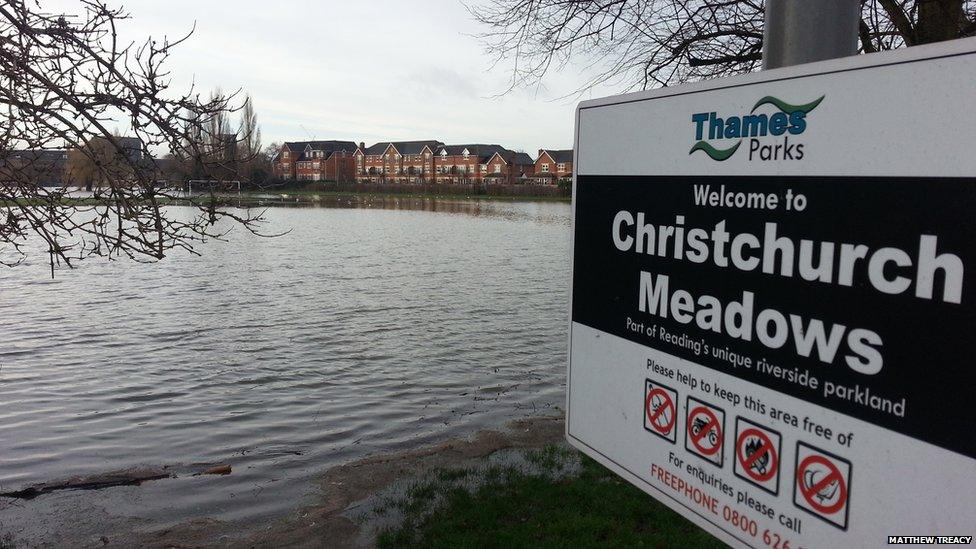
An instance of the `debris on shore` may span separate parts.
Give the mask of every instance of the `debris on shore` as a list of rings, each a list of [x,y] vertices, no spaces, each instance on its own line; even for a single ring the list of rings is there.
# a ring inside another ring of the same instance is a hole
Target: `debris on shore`
[[[158,480],[179,478],[177,471],[187,469],[180,466],[164,466],[160,467],[142,467],[75,477],[39,484],[32,485],[22,489],[6,492],[0,492],[0,498],[7,498],[29,500],[44,495],[59,491],[76,490],[98,490],[108,488],[126,486],[137,486],[145,482]],[[232,473],[232,466],[228,464],[199,464],[194,467],[206,466],[205,469],[192,473],[188,476],[215,475],[228,475]]]
[[[86,476],[78,476],[58,481],[30,486],[20,490],[0,493],[0,497],[20,499],[31,499],[53,492],[65,490],[95,490],[113,487],[139,485],[143,482],[175,477],[174,473],[170,472],[168,467],[160,468],[138,468]]]

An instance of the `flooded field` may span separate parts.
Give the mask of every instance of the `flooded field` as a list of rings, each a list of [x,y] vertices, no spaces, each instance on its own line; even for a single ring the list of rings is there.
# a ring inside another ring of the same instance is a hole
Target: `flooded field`
[[[203,256],[175,255],[156,265],[90,260],[51,279],[45,255],[35,253],[30,264],[0,271],[0,313],[3,319],[0,372],[0,493],[65,478],[142,467],[170,467],[180,478],[90,492],[60,492],[28,500],[0,499],[0,533],[41,541],[65,516],[94,521],[92,510],[119,520],[166,524],[202,517],[245,522],[279,515],[302,504],[314,473],[373,453],[401,450],[502,425],[508,419],[557,413],[563,405],[570,253],[569,204],[345,198],[324,202],[323,207],[267,209],[268,232],[291,231],[279,238],[261,238],[236,230],[226,242],[209,242],[198,247]],[[232,475],[190,476],[211,464],[231,464]]]

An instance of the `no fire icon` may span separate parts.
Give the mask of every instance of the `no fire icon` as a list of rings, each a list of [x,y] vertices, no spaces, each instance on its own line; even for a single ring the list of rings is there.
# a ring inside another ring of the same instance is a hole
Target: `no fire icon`
[[[847,529],[848,523],[852,468],[851,463],[845,459],[802,442],[798,442],[796,457],[796,478],[794,484],[794,501],[795,505],[819,518],[843,530]]]
[[[780,474],[781,436],[777,431],[760,425],[742,417],[736,417],[735,456],[733,463],[733,468],[735,475],[768,492],[773,495],[778,495]]]
[[[676,443],[677,421],[677,391],[646,378],[643,403],[644,429],[672,443]]]
[[[687,400],[687,406],[688,412],[686,424],[686,435],[685,446],[688,451],[722,468],[724,460],[725,415],[722,409],[703,402],[689,396]]]

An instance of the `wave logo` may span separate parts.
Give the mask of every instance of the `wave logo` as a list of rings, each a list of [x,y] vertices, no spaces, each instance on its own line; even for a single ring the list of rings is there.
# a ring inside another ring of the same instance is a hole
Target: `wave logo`
[[[754,152],[762,154],[761,145],[757,138],[769,136],[784,136],[783,151],[790,151],[783,156],[792,159],[802,158],[802,145],[788,144],[788,136],[799,136],[806,130],[807,122],[806,117],[824,100],[825,96],[804,104],[791,104],[773,96],[765,96],[756,102],[749,114],[722,118],[718,117],[716,112],[694,113],[691,118],[694,125],[696,142],[689,151],[689,156],[697,151],[702,151],[715,161],[723,161],[733,156],[740,147],[744,139],[751,138],[750,161]],[[717,147],[709,141],[726,140],[737,139],[734,145],[724,148]],[[756,114],[757,109],[765,105],[772,105],[777,111],[771,114],[762,113]],[[799,158],[793,157],[794,147],[800,147]],[[779,158],[779,147],[775,155]],[[764,157],[763,160],[774,159]]]

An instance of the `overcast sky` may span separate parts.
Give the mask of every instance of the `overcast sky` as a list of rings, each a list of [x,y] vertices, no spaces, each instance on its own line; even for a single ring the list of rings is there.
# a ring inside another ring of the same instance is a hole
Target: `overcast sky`
[[[252,95],[262,128],[264,144],[282,140],[339,139],[370,143],[387,140],[436,139],[449,143],[497,143],[534,154],[538,148],[571,148],[575,99],[556,99],[576,90],[583,79],[571,67],[548,77],[545,89],[518,90],[498,99],[492,97],[505,90],[510,74],[507,66],[491,68],[491,60],[474,34],[483,31],[458,0],[265,1],[245,0],[130,0],[123,4],[134,17],[122,29],[132,37],[180,35],[196,24],[196,34],[175,52],[169,63],[177,85],[187,86],[193,77],[202,90],[220,86],[226,91],[241,87]],[[74,0],[41,0],[45,12],[77,12],[79,4]],[[608,90],[597,90],[593,95],[607,95]]]

